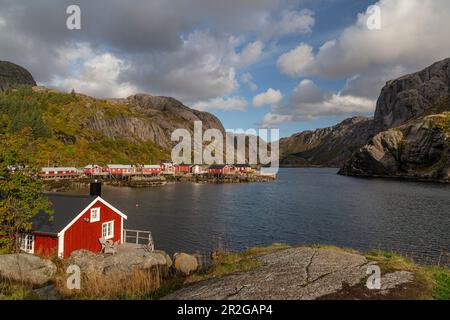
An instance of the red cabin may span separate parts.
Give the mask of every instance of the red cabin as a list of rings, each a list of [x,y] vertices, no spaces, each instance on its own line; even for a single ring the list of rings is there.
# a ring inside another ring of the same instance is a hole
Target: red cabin
[[[91,251],[95,253],[100,253],[102,248],[99,239],[102,238],[116,242],[123,243],[123,234],[124,220],[127,216],[96,194],[95,187],[93,192],[88,196],[51,194],[47,195],[52,205],[53,214],[50,216],[42,212],[32,219],[32,233],[22,236],[21,247],[22,250],[31,254],[40,254],[46,256],[57,255],[61,258],[68,258],[73,251],[83,249]]]
[[[229,174],[231,171],[231,166],[227,165],[213,165],[208,168],[208,173],[211,174]]]
[[[101,174],[103,170],[101,166],[96,165],[92,164],[93,165],[88,165],[84,167],[83,172],[84,174],[89,175],[94,175]]]
[[[134,171],[132,166],[130,165],[112,164],[108,164],[106,167],[106,172],[107,172],[112,175],[125,175],[132,174]]]
[[[46,178],[55,178],[59,177],[61,178],[79,176],[80,172],[77,168],[73,167],[45,167],[41,169],[41,177]]]
[[[144,165],[142,168],[142,174],[146,175],[151,174],[157,174],[161,173],[162,170],[160,165]]]
[[[189,164],[176,164],[175,166],[174,164],[175,172],[176,173],[183,174],[187,174],[191,172],[191,167],[193,167]]]
[[[167,174],[173,174],[174,172],[174,165],[172,163],[168,162],[162,162],[160,168],[161,166],[162,173]]]

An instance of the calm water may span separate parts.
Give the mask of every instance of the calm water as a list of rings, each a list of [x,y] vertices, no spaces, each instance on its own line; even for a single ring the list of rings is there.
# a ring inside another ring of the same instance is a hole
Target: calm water
[[[221,185],[173,184],[162,187],[141,189],[119,188],[105,188],[103,196],[128,214],[127,228],[152,231],[158,248],[172,253],[179,251],[208,253],[220,246],[233,250],[238,250],[255,245],[282,242],[293,244],[332,244],[364,250],[375,249],[393,250],[410,256],[423,263],[434,263],[440,259],[448,265],[450,248],[450,186],[446,185],[375,179],[361,179],[338,176],[335,169],[282,169],[276,182],[270,183]]]

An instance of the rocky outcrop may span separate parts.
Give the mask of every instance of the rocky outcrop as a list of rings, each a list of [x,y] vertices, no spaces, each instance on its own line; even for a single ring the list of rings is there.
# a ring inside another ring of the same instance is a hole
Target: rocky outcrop
[[[280,139],[281,166],[288,167],[305,167],[316,166],[339,167],[356,151],[366,143],[374,133],[373,120],[362,117],[355,117],[346,120],[336,126],[312,131],[307,131],[296,134],[288,138]]]
[[[172,260],[166,253],[159,251],[150,252],[145,250],[130,250],[120,251],[114,255],[98,255],[86,250],[79,250],[74,252],[73,252],[69,259],[69,264],[78,265],[83,273],[89,276],[96,276],[101,275],[112,276],[118,279],[122,279],[133,274],[134,271],[139,270],[150,270],[153,268],[160,268],[160,272],[167,272],[172,265]]]
[[[337,294],[348,288],[354,288],[360,286],[367,298],[380,299],[396,290],[400,291],[414,280],[414,275],[406,271],[387,273],[383,274],[381,280],[381,290],[369,290],[366,285],[366,280],[368,276],[368,268],[374,264],[361,254],[336,249],[314,248],[301,247],[277,251],[259,256],[257,259],[261,266],[249,271],[203,281],[191,285],[165,297],[168,300],[305,300],[318,299]],[[348,299],[357,299],[356,294]]]
[[[393,81],[389,81],[383,89],[377,103],[374,121],[374,126],[379,133],[367,144],[354,154],[345,164],[340,171],[342,175],[397,177],[450,182],[449,173],[450,168],[449,157],[449,134],[450,88],[450,59],[445,59],[417,73],[405,76]]]
[[[426,116],[420,119],[411,121],[402,126],[384,131],[378,134],[346,163],[341,170],[339,174],[357,176],[371,176],[394,177],[411,178],[423,180],[443,181],[450,182],[450,112],[436,115]]]
[[[24,68],[10,62],[4,61],[0,61],[0,92],[16,87],[20,85],[25,85],[36,86],[36,83],[32,76],[30,72],[25,69]]]
[[[389,81],[382,90],[378,100],[374,118],[375,124],[379,131],[400,126],[415,117],[422,115],[428,111],[433,113],[445,111],[450,111],[448,108],[439,110],[435,108],[442,99],[450,95],[450,58],[438,62],[419,72],[401,77],[395,80]]]
[[[14,254],[0,255],[0,277],[20,282],[28,283],[35,286],[41,286],[51,281],[57,270],[57,268],[51,261],[43,259],[37,256],[22,253],[20,254]]]

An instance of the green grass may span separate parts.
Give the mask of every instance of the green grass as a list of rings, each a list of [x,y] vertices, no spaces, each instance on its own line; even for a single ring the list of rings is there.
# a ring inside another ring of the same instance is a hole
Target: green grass
[[[387,252],[378,250],[367,253],[366,256],[370,261],[376,261],[381,268],[383,272],[392,272],[400,270],[408,271],[413,273],[416,281],[422,289],[419,296],[416,298],[423,299],[450,300],[450,269],[445,267],[432,267],[420,266],[416,264],[410,259],[394,252]]]
[[[439,300],[450,300],[450,270],[447,268],[441,268],[433,267],[427,269],[427,272],[432,275],[434,282],[434,299]]]
[[[38,300],[39,298],[37,294],[33,291],[31,286],[15,282],[8,279],[0,279],[0,300]]]

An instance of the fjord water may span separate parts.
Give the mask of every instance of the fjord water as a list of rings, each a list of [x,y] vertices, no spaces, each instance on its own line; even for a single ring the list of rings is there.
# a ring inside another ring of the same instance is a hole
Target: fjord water
[[[182,183],[143,189],[119,188],[106,187],[103,193],[105,198],[128,214],[126,228],[152,231],[157,248],[171,252],[198,252],[206,254],[219,247],[231,250],[239,250],[256,245],[266,245],[276,242],[295,244],[329,244],[362,250],[381,249],[403,253],[421,263],[450,263],[450,185],[379,179],[364,179],[339,176],[336,169],[281,169],[277,181],[270,183],[242,184],[202,184]]]

